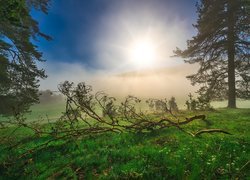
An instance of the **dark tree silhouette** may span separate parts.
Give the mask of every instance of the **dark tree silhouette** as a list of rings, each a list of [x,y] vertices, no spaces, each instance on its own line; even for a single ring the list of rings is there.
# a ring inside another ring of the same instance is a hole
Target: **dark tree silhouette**
[[[50,37],[40,32],[37,21],[32,18],[31,13],[31,9],[33,9],[47,13],[48,10],[49,0],[0,0],[0,73],[0,114],[7,115],[12,115],[27,111],[31,104],[38,102],[38,92],[39,82],[38,78],[45,78],[46,76],[44,70],[37,68],[36,62],[45,60],[42,59],[42,53],[38,51],[36,45],[31,41],[41,37],[50,40]]]
[[[228,99],[228,107],[232,108],[236,108],[236,97],[247,99],[250,99],[250,85],[249,87],[250,79],[250,4],[249,0],[201,0],[197,5],[197,9],[198,17],[197,24],[194,25],[198,32],[192,39],[187,41],[187,50],[180,50],[178,47],[175,51],[175,55],[184,58],[186,62],[192,64],[199,63],[200,67],[197,73],[186,77],[190,79],[193,85],[198,84],[202,84],[198,94],[204,96],[204,99]]]
[[[168,101],[169,107],[170,109],[174,111],[178,111],[178,108],[175,97],[170,97],[172,98]]]
[[[63,101],[63,96],[60,94],[53,92],[50,90],[43,90],[39,91],[39,101],[41,104],[45,104],[54,102],[58,102]]]

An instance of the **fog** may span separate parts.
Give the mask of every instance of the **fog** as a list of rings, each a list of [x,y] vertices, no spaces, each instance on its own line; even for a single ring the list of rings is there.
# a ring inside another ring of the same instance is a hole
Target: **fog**
[[[140,98],[165,98],[169,99],[172,95],[176,98],[178,105],[183,107],[189,93],[194,94],[198,88],[191,85],[190,81],[186,79],[186,76],[197,72],[198,65],[193,65],[185,64],[181,58],[171,58],[174,48],[179,47],[185,50],[186,44],[186,40],[191,38],[195,33],[190,21],[182,17],[175,16],[173,11],[164,6],[152,6],[146,3],[139,8],[132,3],[125,3],[115,7],[96,22],[89,34],[80,34],[75,43],[77,47],[76,51],[84,56],[82,59],[69,59],[62,62],[58,59],[53,59],[47,54],[47,62],[38,66],[44,68],[48,76],[46,80],[41,80],[40,90],[44,90],[49,89],[56,92],[58,84],[66,80],[77,83],[82,82],[92,86],[95,91],[103,91],[115,97],[124,97],[128,95],[134,95]],[[139,41],[146,38],[150,40],[156,48],[156,56],[150,67],[145,69],[137,66],[129,59],[128,52],[133,41]],[[76,31],[81,33],[81,28]],[[62,52],[67,57],[66,52]],[[87,52],[88,57],[84,57]],[[226,106],[225,102],[222,106]]]
[[[121,97],[129,95],[134,95],[143,98],[169,98],[174,95],[177,99],[186,99],[189,92],[194,93],[196,88],[190,85],[190,83],[185,77],[196,72],[198,66],[184,64],[182,59],[170,58],[173,54],[173,50],[177,47],[184,48],[186,44],[186,40],[194,34],[194,30],[188,18],[179,16],[174,10],[164,5],[164,2],[158,3],[151,1],[139,2],[127,1],[111,4],[108,9],[92,26],[93,30],[86,35],[85,26],[82,27],[76,31],[81,33],[81,28],[83,33],[78,35],[76,42],[77,46],[76,50],[79,54],[83,54],[83,59],[70,59],[60,62],[60,59],[53,59],[47,58],[48,60],[42,67],[47,72],[48,78],[41,81],[40,89],[46,89],[57,90],[57,85],[66,80],[74,82],[85,82],[93,87],[94,91],[104,91],[114,96]],[[156,56],[148,68],[142,68],[136,63],[137,59],[133,60],[129,59],[129,52],[132,48],[131,44],[145,40],[149,39],[155,49]],[[88,53],[91,60],[84,58],[85,53]],[[90,66],[85,64],[90,62]]]
[[[173,55],[173,51],[176,47],[185,48],[186,46],[186,40],[191,38],[195,33],[189,18],[188,20],[183,17],[180,17],[174,10],[166,6],[149,1],[142,3],[138,1],[122,1],[118,3],[115,3],[109,11],[103,15],[95,25],[93,31],[90,35],[92,41],[86,46],[84,39],[86,38],[86,34],[82,34],[77,41],[78,47],[77,49],[79,53],[84,52],[90,45],[93,58],[92,63],[99,68],[117,72],[124,71],[138,70],[141,67],[136,67],[129,57],[129,52],[133,43],[142,41],[146,39],[150,41],[154,47],[157,55],[151,65],[152,68],[167,67],[183,63],[183,59],[176,59],[174,60],[169,57]],[[84,62],[87,59],[83,59]]]
[[[169,98],[174,95],[179,103],[184,104],[184,101],[189,93],[194,93],[197,88],[192,86],[185,76],[189,75],[195,72],[197,68],[197,66],[185,64],[177,65],[173,67],[153,69],[149,70],[133,71],[121,73],[114,73],[107,71],[87,70],[83,65],[77,64],[72,64],[61,63],[57,64],[53,64],[47,65],[47,70],[48,78],[41,81],[40,89],[42,90],[49,89],[56,92],[58,84],[66,80],[71,81],[76,83],[83,82],[87,84],[92,86],[94,91],[103,91],[113,96],[118,97],[124,97],[128,95],[134,95],[140,98]]]

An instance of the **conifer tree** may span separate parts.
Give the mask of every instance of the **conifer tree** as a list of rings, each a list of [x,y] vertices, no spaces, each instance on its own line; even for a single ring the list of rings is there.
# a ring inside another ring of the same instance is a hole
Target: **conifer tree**
[[[33,41],[40,37],[50,40],[50,37],[40,32],[37,21],[32,18],[31,13],[31,8],[47,14],[48,10],[49,0],[0,0],[0,114],[5,115],[9,115],[18,114],[27,111],[30,106],[38,101],[38,96],[39,78],[45,78],[46,76],[44,70],[37,67],[37,62],[44,61],[42,58],[42,53],[38,51]]]
[[[240,98],[249,99],[250,97],[250,18],[250,0],[200,0],[197,4],[197,8],[198,18],[197,22],[194,26],[197,31],[197,35],[190,40],[187,41],[187,49],[183,50],[178,48],[174,51],[176,56],[184,58],[184,61],[191,64],[199,63],[200,67],[197,73],[186,77],[191,80],[192,85],[199,84],[201,87],[198,92],[202,96],[206,99],[214,100],[215,99],[228,99],[228,107],[232,108],[236,108],[236,97]]]

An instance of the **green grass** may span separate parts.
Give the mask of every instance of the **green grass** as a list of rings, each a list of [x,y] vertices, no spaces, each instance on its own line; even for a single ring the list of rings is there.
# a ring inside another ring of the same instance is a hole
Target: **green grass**
[[[25,118],[26,117],[28,121],[38,121],[43,119],[48,119],[52,121],[59,118],[61,115],[65,110],[65,102],[63,101],[59,101],[61,102],[55,102],[44,104],[38,104],[34,105],[30,108],[30,112],[25,114]],[[9,118],[0,116],[0,121],[2,121],[7,119]]]
[[[42,150],[25,158],[21,158],[11,164],[3,164],[9,159],[16,157],[24,151],[23,149],[18,149],[6,150],[4,143],[0,147],[0,179],[75,179],[79,178],[86,179],[237,179],[246,179],[250,178],[249,167],[250,153],[250,109],[217,109],[216,111],[210,112],[200,112],[198,114],[205,113],[210,124],[197,121],[185,126],[185,130],[194,131],[204,128],[222,128],[232,133],[234,135],[214,134],[203,134],[202,136],[194,138],[174,128],[167,129],[150,133],[142,133],[138,134],[128,133],[116,134],[110,133],[67,142],[59,141]],[[47,137],[41,137],[32,140],[25,145],[24,149],[27,149],[47,140]],[[22,129],[12,136],[18,137],[30,132],[24,129]],[[51,117],[56,110],[53,111],[51,106]],[[42,114],[42,108],[37,108],[40,110]]]
[[[52,120],[54,120],[60,117],[63,111],[64,113],[65,109],[65,102],[61,101],[61,102],[52,103],[44,104],[38,104],[31,107],[31,113],[29,113],[26,115],[27,119],[31,121],[38,120],[40,118],[48,118]]]

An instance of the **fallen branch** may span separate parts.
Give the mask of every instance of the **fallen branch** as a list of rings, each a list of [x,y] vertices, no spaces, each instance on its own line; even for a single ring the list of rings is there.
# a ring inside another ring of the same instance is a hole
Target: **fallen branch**
[[[152,102],[158,102],[158,106],[162,106],[160,109],[162,110],[161,114],[152,118],[148,114],[138,110],[137,105],[142,101],[135,96],[129,96],[119,105],[115,103],[116,99],[114,97],[110,97],[103,92],[92,94],[92,88],[80,82],[76,87],[73,83],[65,82],[59,86],[59,91],[66,96],[66,111],[58,120],[53,123],[49,123],[49,126],[38,126],[38,124],[32,124],[25,121],[22,116],[17,116],[17,120],[13,123],[18,126],[27,128],[33,131],[30,137],[21,139],[22,140],[7,148],[11,149],[23,146],[31,139],[37,137],[37,135],[51,138],[44,142],[22,153],[19,157],[22,158],[27,155],[47,147],[51,145],[54,141],[82,138],[90,135],[111,132],[121,133],[129,131],[132,132],[145,132],[163,129],[173,127],[194,137],[200,136],[201,134],[208,133],[220,133],[231,134],[223,129],[207,129],[201,130],[195,133],[189,132],[184,129],[183,126],[195,120],[201,120],[205,121],[206,117],[205,115],[197,115],[192,117],[186,118],[185,117],[179,118],[168,107],[167,101],[155,100]]]
[[[202,134],[207,133],[222,133],[232,135],[232,134],[224,130],[220,129],[202,129],[204,130],[200,130],[195,133],[189,133],[194,137],[196,137]]]

